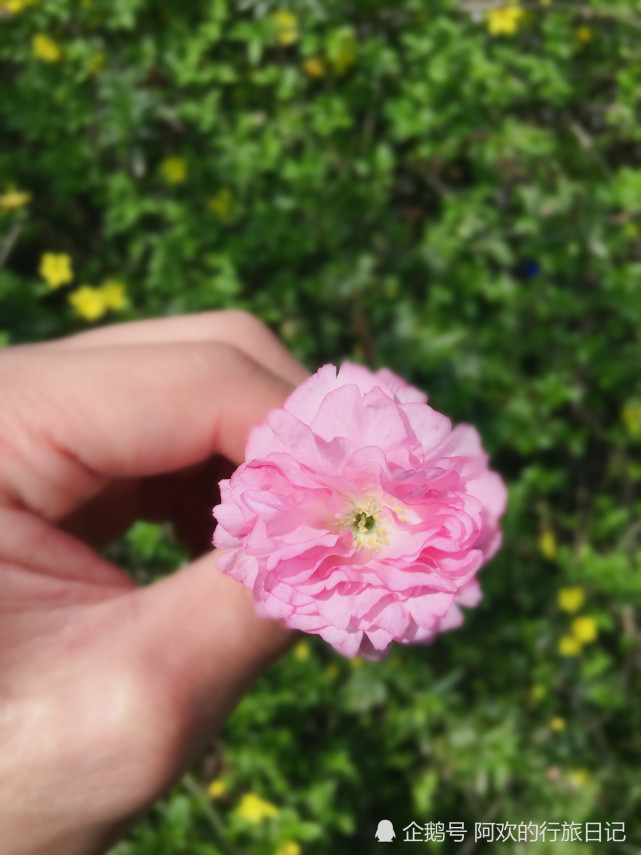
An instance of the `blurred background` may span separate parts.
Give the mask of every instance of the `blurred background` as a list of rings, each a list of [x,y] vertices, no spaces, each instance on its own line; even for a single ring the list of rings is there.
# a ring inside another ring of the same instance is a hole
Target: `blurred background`
[[[3,345],[47,339],[105,323],[222,308],[243,308],[262,318],[310,369],[345,358],[391,368],[428,392],[432,405],[455,420],[475,423],[511,491],[503,550],[480,576],[486,597],[461,627],[427,648],[398,648],[382,663],[342,660],[314,636],[299,643],[243,700],[218,744],[111,855],[314,855],[375,852],[378,821],[392,820],[401,846],[404,826],[434,822],[465,824],[467,837],[431,843],[438,851],[471,853],[489,844],[474,841],[474,823],[579,823],[582,840],[496,843],[504,852],[640,852],[641,832],[640,600],[641,582],[641,0],[531,0],[515,5],[483,0],[302,0],[286,4],[256,0],[0,0],[0,339]],[[185,557],[164,528],[139,523],[110,552],[144,582],[176,568]],[[606,841],[606,823],[625,823],[626,842]],[[602,823],[602,842],[585,842],[584,823]]]

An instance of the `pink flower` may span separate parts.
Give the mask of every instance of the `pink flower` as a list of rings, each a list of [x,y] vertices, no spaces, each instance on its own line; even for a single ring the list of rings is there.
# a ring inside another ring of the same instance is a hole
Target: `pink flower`
[[[476,429],[465,423],[452,429],[450,420],[427,405],[427,396],[388,370],[372,371],[345,362],[338,373],[334,365],[326,365],[294,391],[281,409],[275,410],[250,434],[245,461],[228,480],[221,481],[221,503],[213,511],[218,522],[213,545],[229,550],[221,555],[217,566],[253,591],[259,615],[282,619],[289,627],[320,635],[346,656],[363,655],[376,658],[393,642],[429,642],[439,632],[462,624],[461,606],[475,606],[482,596],[475,575],[498,548],[502,537],[497,521],[505,510],[506,490],[500,477],[489,469]]]

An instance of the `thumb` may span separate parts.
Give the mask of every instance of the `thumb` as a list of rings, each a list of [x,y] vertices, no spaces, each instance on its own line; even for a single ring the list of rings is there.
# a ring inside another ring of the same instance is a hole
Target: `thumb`
[[[281,622],[259,617],[255,614],[252,594],[245,586],[218,571],[217,563],[221,550],[214,550],[174,574],[138,592],[145,602],[139,613],[147,623],[146,631],[138,633],[138,638],[145,638],[151,647],[148,652],[187,716],[208,726],[219,727],[247,688],[268,665],[285,651],[300,635],[289,629]]]

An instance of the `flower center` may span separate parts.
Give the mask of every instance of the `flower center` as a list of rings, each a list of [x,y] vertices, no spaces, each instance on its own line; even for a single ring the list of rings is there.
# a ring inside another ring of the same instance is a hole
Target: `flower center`
[[[340,530],[351,530],[353,538],[353,545],[357,548],[365,547],[374,549],[378,552],[388,541],[387,537],[388,531],[379,521],[381,506],[374,498],[368,497],[359,504],[355,504],[339,517]]]

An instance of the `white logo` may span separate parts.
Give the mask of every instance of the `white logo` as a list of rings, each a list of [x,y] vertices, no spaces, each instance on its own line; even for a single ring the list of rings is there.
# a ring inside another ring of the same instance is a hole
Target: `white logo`
[[[396,835],[394,829],[392,822],[386,819],[384,819],[379,822],[375,837],[379,842],[392,842]]]

